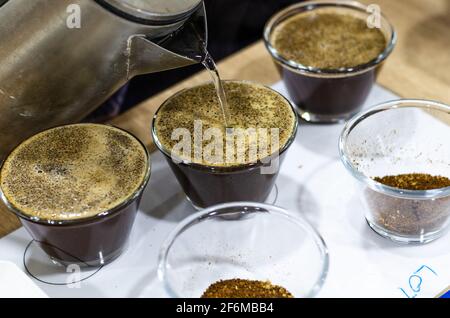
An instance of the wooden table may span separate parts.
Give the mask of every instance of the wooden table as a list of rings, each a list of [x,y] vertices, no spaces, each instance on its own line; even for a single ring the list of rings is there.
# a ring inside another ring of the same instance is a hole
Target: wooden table
[[[450,38],[449,34],[450,26],[450,1],[446,0],[371,0],[362,2],[379,4],[383,13],[388,17],[397,30],[399,40],[396,48],[385,64],[378,80],[379,83],[403,97],[433,99],[450,104]],[[218,65],[223,78],[252,80],[269,85],[278,81],[279,77],[261,41],[240,51],[224,60]],[[113,120],[111,123],[135,133],[139,137],[153,150],[150,132],[150,122],[155,111],[164,100],[178,90],[209,80],[209,75],[204,72],[200,72],[192,77],[172,87],[153,97]],[[9,233],[20,226],[16,217],[9,213],[4,206],[0,206],[0,237]]]

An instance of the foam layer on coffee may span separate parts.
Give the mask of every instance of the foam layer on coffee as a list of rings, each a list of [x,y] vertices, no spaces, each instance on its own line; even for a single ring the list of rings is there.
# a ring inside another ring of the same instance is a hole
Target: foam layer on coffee
[[[201,120],[203,134],[210,128],[214,128],[222,132],[223,153],[226,154],[226,136],[223,116],[215,89],[213,84],[206,84],[183,91],[165,103],[158,112],[155,122],[156,134],[163,148],[170,153],[174,150],[174,154],[177,158],[209,166],[233,166],[250,162],[249,145],[256,141],[250,137],[244,140],[236,138],[234,143],[235,151],[242,148],[245,152],[245,162],[238,161],[238,157],[230,161],[225,158],[221,161],[205,160],[204,155],[199,159],[194,156],[194,120]],[[231,124],[229,128],[245,130],[249,128],[266,128],[267,134],[262,133],[257,136],[265,139],[269,148],[265,156],[258,152],[258,159],[268,155],[283,148],[292,135],[296,120],[295,114],[286,99],[272,90],[261,85],[245,82],[238,82],[226,81],[224,83],[231,120]],[[187,129],[191,136],[191,156],[187,157],[173,148],[179,141],[172,138],[172,133],[178,128]],[[279,142],[277,148],[273,150],[271,128],[278,128]],[[211,140],[204,139],[202,145],[202,151],[213,142],[219,142],[215,139]]]
[[[48,220],[68,220],[84,218],[96,215],[119,205],[133,194],[141,185],[145,177],[149,164],[145,149],[138,140],[126,132],[110,126],[91,124],[76,124],[51,129],[40,133],[30,138],[17,147],[6,160],[1,171],[1,188],[4,195],[11,204],[23,213],[36,218]]]
[[[383,52],[386,46],[386,38],[378,28],[369,28],[365,18],[350,14],[349,10],[316,9],[298,14],[288,18],[275,27],[270,41],[282,57],[307,66],[326,69],[348,68],[367,63],[374,59]]]

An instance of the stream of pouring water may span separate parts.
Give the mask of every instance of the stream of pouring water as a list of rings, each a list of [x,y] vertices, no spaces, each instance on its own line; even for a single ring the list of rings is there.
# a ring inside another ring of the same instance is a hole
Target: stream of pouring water
[[[213,80],[216,90],[223,116],[224,122],[225,127],[228,127],[231,122],[227,100],[225,90],[216,65],[215,62],[209,53],[209,52],[205,51],[205,55],[202,63],[209,72]]]

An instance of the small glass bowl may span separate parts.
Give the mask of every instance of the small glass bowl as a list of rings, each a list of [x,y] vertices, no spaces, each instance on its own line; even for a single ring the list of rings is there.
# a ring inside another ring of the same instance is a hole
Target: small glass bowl
[[[345,126],[340,138],[339,144],[340,158],[347,169],[358,181],[362,200],[365,207],[367,221],[371,228],[380,235],[401,243],[426,243],[434,240],[442,235],[450,222],[450,187],[428,190],[404,190],[384,185],[374,180],[373,177],[379,177],[413,173],[422,173],[450,177],[450,106],[438,102],[423,100],[401,99],[380,104],[350,120]]]
[[[267,281],[285,288],[296,297],[313,297],[321,289],[327,274],[329,261],[327,248],[321,236],[305,220],[293,216],[284,209],[266,204],[247,202],[233,202],[214,206],[197,213],[187,218],[179,224],[162,245],[159,257],[158,275],[171,297],[199,298],[208,287],[217,281],[236,278]]]

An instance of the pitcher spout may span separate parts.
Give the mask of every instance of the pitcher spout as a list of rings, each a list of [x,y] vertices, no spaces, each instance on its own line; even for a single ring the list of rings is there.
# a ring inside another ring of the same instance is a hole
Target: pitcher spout
[[[202,5],[180,28],[171,34],[163,38],[150,40],[145,34],[132,35],[128,40],[126,53],[128,58],[127,71],[127,78],[129,79],[135,75],[158,72],[195,64],[202,62],[206,54],[207,40],[207,23],[204,5]]]

